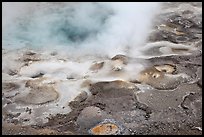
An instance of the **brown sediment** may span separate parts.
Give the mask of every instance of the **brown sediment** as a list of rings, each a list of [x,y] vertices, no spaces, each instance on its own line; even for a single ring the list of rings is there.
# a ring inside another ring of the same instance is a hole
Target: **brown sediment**
[[[72,109],[76,108],[80,103],[85,101],[88,97],[88,96],[87,92],[83,91],[72,101],[68,103],[70,104],[68,104],[71,108]]]
[[[14,83],[2,83],[2,90],[4,91],[8,91],[6,92],[14,90],[15,89],[19,88],[19,85],[18,85]]]
[[[90,80],[84,80],[81,85],[81,88],[89,87],[88,88],[91,86],[92,81]]]
[[[185,51],[189,51],[189,49],[185,48],[171,48],[173,52],[180,52]]]
[[[43,128],[37,129],[33,128],[30,126],[24,126],[5,123],[4,123],[2,127],[2,132],[3,130],[2,134],[5,135],[72,135],[73,133],[69,131],[63,132],[63,133],[56,130],[53,130],[49,128]]]
[[[116,81],[101,82],[99,82],[92,84],[90,90],[94,89],[94,88],[99,86],[100,84],[103,88],[104,89],[109,89],[113,88],[118,89],[124,88],[129,89],[138,89],[136,85],[133,83],[127,81],[119,80],[114,80]]]

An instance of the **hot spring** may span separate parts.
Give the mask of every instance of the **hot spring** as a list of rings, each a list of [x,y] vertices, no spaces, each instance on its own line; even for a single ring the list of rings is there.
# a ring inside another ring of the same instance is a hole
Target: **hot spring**
[[[62,49],[68,53],[81,54],[99,54],[103,56],[112,56],[116,54],[128,54],[132,56],[136,56],[139,54],[139,50],[145,42],[147,36],[151,28],[152,19],[158,11],[159,3],[102,3],[98,2],[82,3],[48,3],[44,2],[38,3],[14,3],[3,3],[3,48],[7,48],[12,47],[12,48],[27,47],[35,49],[35,48],[56,49]]]
[[[24,134],[24,129],[29,135],[33,130],[47,132],[58,132],[64,134],[71,132],[80,134],[82,129],[84,133],[98,129],[103,122],[112,122],[112,126],[106,125],[112,135],[112,127],[116,127],[118,134],[123,134],[123,128],[135,134],[151,134],[182,133],[184,128],[191,133],[195,131],[191,126],[201,128],[202,133],[201,119],[202,101],[201,95],[202,85],[202,16],[202,4],[195,7],[193,3],[122,2],[109,3],[103,2],[90,2],[86,3],[62,2],[3,2],[2,19],[2,125],[2,132],[16,132],[15,134]],[[177,124],[180,129],[175,131]],[[160,125],[162,130],[157,130]],[[180,127],[180,121],[184,121]]]

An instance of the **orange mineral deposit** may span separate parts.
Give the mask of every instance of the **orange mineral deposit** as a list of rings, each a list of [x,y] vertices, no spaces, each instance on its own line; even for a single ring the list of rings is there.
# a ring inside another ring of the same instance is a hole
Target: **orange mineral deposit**
[[[91,129],[92,134],[97,135],[113,135],[117,133],[119,129],[117,125],[110,123],[103,123],[105,124],[100,124],[96,126]]]

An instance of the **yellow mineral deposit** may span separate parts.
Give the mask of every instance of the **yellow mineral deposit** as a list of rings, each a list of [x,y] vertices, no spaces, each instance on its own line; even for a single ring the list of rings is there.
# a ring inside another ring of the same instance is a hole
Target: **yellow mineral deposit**
[[[111,83],[107,86],[105,87],[108,88],[112,88],[110,87],[117,88],[123,88],[132,89],[136,88],[135,84],[127,81],[119,80],[114,80],[116,81],[111,81]]]
[[[178,31],[177,28],[173,28],[176,26],[165,25],[167,24],[162,24],[158,26],[158,29],[161,30],[173,33],[177,35],[185,35],[185,33]]]
[[[166,64],[162,65],[158,65],[154,66],[158,71],[164,72],[170,74],[171,74],[176,71],[176,67],[172,65]]]
[[[154,67],[149,67],[151,68],[148,68],[140,72],[139,79],[137,80],[141,82],[145,82],[145,83],[152,80],[160,78],[163,78],[164,77],[164,73],[160,71]]]

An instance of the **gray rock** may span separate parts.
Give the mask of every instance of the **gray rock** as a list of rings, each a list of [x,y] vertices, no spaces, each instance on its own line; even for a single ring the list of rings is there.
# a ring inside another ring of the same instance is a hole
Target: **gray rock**
[[[56,100],[58,97],[59,96],[57,92],[52,86],[53,85],[49,85],[43,84],[40,82],[44,79],[36,79],[38,80],[33,80],[27,81],[26,86],[30,88],[30,92],[26,95],[18,98],[16,98],[17,103],[19,101],[25,103],[38,105],[39,104],[43,104]]]
[[[84,134],[88,133],[88,130],[96,125],[102,121],[104,120],[102,119],[108,118],[108,116],[106,112],[97,107],[92,106],[88,107],[87,107],[83,109],[78,117],[76,122],[77,124],[78,126],[79,124],[81,134],[82,133],[86,133]]]
[[[69,103],[69,105],[71,108],[72,109],[77,108],[80,103],[84,101],[88,98],[88,96],[87,92],[83,91],[81,91],[83,92],[79,94],[74,100]]]

